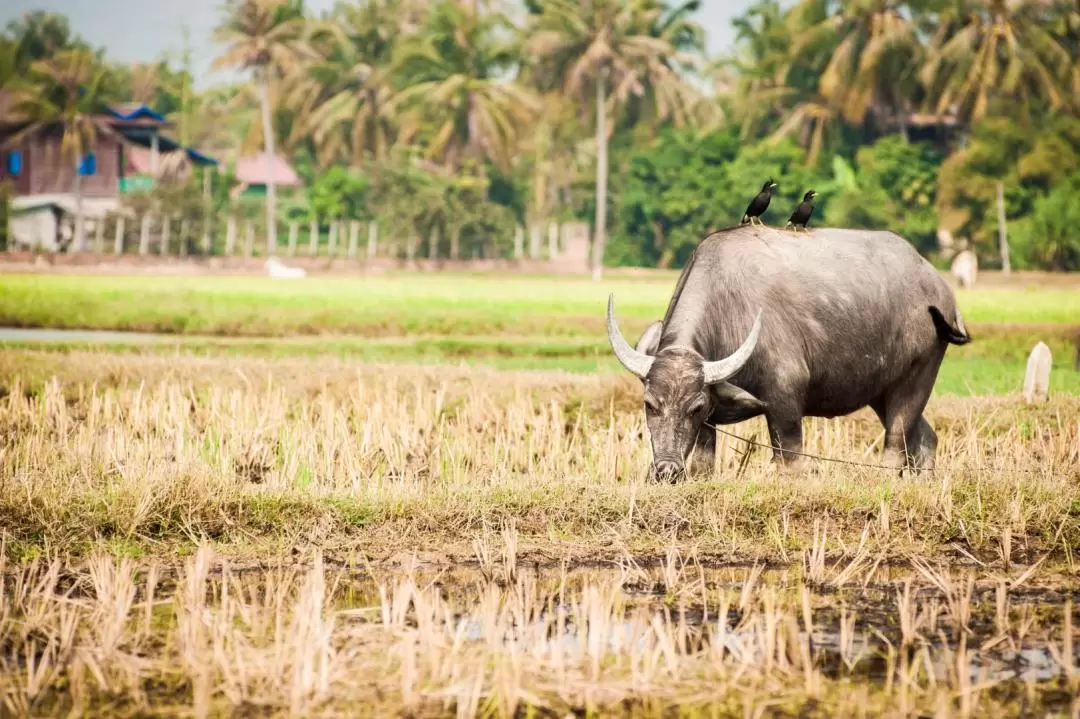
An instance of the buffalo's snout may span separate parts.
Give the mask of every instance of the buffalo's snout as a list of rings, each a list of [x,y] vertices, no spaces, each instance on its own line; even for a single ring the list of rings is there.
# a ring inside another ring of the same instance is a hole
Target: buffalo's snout
[[[654,478],[659,481],[673,482],[684,473],[684,469],[683,465],[677,462],[668,460],[662,460],[654,463],[653,468]]]

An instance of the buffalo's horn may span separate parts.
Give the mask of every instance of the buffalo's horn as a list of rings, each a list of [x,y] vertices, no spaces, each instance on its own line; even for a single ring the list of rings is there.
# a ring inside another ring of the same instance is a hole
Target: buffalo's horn
[[[609,341],[616,356],[624,367],[640,379],[644,380],[655,358],[636,350],[628,344],[621,333],[615,320],[614,313],[613,294],[609,294],[607,314],[607,327]]]
[[[746,340],[732,355],[720,360],[703,362],[704,383],[708,386],[728,379],[740,371],[749,359],[757,344],[762,326],[763,316],[763,310],[759,310],[755,322]]]

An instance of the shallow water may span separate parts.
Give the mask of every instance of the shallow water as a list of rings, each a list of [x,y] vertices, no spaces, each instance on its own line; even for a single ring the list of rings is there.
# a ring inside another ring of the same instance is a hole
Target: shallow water
[[[98,344],[150,343],[176,340],[175,336],[151,333],[127,331],[85,330],[35,328],[0,327],[0,342],[42,343],[71,342]]]
[[[801,637],[805,637],[807,608],[811,617],[810,647],[820,668],[828,676],[846,675],[876,682],[884,681],[891,663],[924,659],[937,681],[945,682],[964,665],[970,683],[1046,682],[1062,675],[1066,607],[1071,601],[1072,627],[1080,627],[1080,585],[1066,575],[1048,572],[1017,587],[972,569],[936,569],[932,578],[906,568],[887,566],[866,567],[844,578],[845,565],[830,568],[823,582],[808,586],[802,568],[708,567],[675,559],[657,566],[515,567],[512,572],[497,563],[414,570],[405,574],[342,570],[328,573],[334,606],[364,621],[375,620],[388,593],[406,577],[416,591],[437,597],[453,609],[454,632],[466,641],[492,641],[491,596],[500,607],[534,608],[498,635],[508,649],[529,652],[549,650],[552,644],[569,653],[585,653],[600,640],[612,654],[635,653],[646,645],[641,630],[654,619],[703,646],[717,643],[749,664],[768,661],[761,640],[763,623],[796,617]],[[599,626],[582,627],[573,621],[589,615],[587,593],[603,593],[622,616],[600,616]],[[900,627],[905,584],[909,618],[916,626],[906,642]],[[1015,582],[1026,570],[1019,566],[1007,574]],[[1080,661],[1074,653],[1072,666],[1080,670]]]

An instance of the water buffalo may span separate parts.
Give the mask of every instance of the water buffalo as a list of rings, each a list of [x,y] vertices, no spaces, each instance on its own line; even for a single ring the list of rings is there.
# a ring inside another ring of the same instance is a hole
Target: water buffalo
[[[705,424],[730,424],[765,414],[775,461],[791,472],[806,469],[801,453],[803,416],[837,417],[870,405],[885,427],[885,462],[889,467],[933,468],[937,436],[922,414],[948,345],[970,341],[949,286],[905,239],[891,232],[822,228],[798,235],[765,227],[742,226],[714,232],[700,243],[678,280],[663,321],[650,326],[633,349],[621,335],[614,318],[614,297],[609,297],[607,320],[609,342],[622,365],[643,381],[646,419],[652,441],[654,477],[673,479],[682,473],[693,451],[695,471],[711,471],[715,452],[715,431]]]

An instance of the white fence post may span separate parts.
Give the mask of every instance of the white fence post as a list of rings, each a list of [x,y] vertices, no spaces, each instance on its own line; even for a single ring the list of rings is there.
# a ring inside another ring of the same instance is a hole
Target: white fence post
[[[144,213],[141,219],[140,230],[140,235],[139,254],[144,256],[149,254],[150,228],[151,217],[149,213]]]
[[[331,220],[329,229],[328,252],[329,257],[333,258],[336,253],[337,237],[339,224],[337,220]]]
[[[94,251],[99,254],[104,253],[104,234],[105,216],[103,215],[96,219],[95,226],[95,236]]]
[[[119,255],[123,254],[124,248],[124,239],[125,219],[123,215],[117,215],[116,218],[114,242],[114,246],[113,250],[115,255]]]
[[[164,256],[168,255],[169,249],[171,218],[168,214],[164,214],[161,221],[162,225],[159,249],[159,254]]]
[[[277,235],[276,230],[277,229],[276,218],[271,218],[267,230],[267,256],[273,256],[277,254],[276,235]]]
[[[374,259],[377,255],[378,225],[376,221],[373,220],[368,222],[368,232],[367,257],[369,260]]]
[[[349,234],[348,257],[350,259],[355,259],[357,254],[360,223],[355,220],[349,220]]]
[[[231,216],[227,220],[226,241],[225,252],[226,256],[232,256],[235,251],[237,235],[237,221],[235,217]]]
[[[540,224],[533,223],[530,227],[529,258],[535,260],[540,258],[542,240]]]

